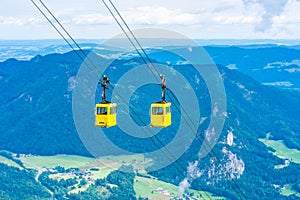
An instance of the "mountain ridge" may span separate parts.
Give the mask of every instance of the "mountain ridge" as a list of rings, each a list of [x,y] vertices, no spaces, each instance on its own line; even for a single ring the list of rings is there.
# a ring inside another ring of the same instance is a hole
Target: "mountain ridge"
[[[29,61],[20,61],[11,59],[0,63],[0,73],[2,77],[0,81],[0,90],[4,92],[0,99],[0,110],[3,114],[0,118],[0,148],[9,150],[18,153],[29,153],[42,155],[67,154],[73,154],[91,156],[78,137],[72,117],[72,90],[69,86],[70,80],[74,79],[82,62],[73,51],[65,54],[52,54],[45,56],[37,56]],[[254,198],[259,198],[262,193],[267,196],[278,196],[279,192],[272,184],[284,185],[289,183],[296,184],[293,178],[297,177],[293,172],[299,168],[299,164],[293,164],[281,170],[274,169],[274,165],[281,164],[285,161],[272,155],[267,147],[257,139],[264,138],[270,133],[270,139],[283,139],[286,145],[292,148],[296,147],[299,149],[299,134],[300,126],[298,112],[299,114],[299,94],[269,86],[262,85],[254,79],[235,70],[228,69],[222,65],[218,65],[219,70],[223,77],[227,98],[227,116],[225,125],[219,141],[214,148],[214,152],[222,159],[224,148],[245,163],[245,170],[237,181],[240,185],[242,192],[249,194]],[[213,188],[206,183],[209,179],[208,173],[195,179],[192,185],[195,189],[201,185],[208,190],[217,189],[220,195],[224,195],[233,199],[238,199],[231,184],[232,179],[223,179],[219,182],[214,183]],[[173,164],[165,168],[151,173],[157,177],[168,182],[178,184],[184,179],[183,175],[178,175]],[[197,155],[198,141],[195,141],[179,161],[188,167],[188,163],[198,159]],[[143,143],[137,144],[128,139],[128,144],[124,143],[123,137],[116,137],[114,141],[122,143],[125,147],[134,144],[131,148],[142,147]],[[211,159],[217,159],[212,156],[201,160],[200,165],[208,170],[212,170]],[[122,67],[128,67],[127,63],[132,60],[138,63],[143,63],[140,59],[134,58],[126,62],[117,60],[115,64],[122,72]],[[233,147],[225,142],[230,129],[233,135]],[[198,92],[203,90],[203,86],[199,86],[196,94],[208,99],[208,94]],[[207,127],[206,121],[201,125],[199,134],[204,132]],[[186,74],[190,73],[188,65],[180,65]],[[218,165],[220,169],[226,166],[228,158]],[[210,113],[210,105],[205,105],[204,112]],[[279,100],[284,96],[288,105]],[[100,61],[107,62],[105,58],[98,57]],[[195,82],[190,75],[189,79],[195,86]],[[276,178],[276,173],[279,173],[282,179]],[[264,174],[272,174],[272,179]],[[162,52],[161,57],[166,56]],[[7,72],[7,66],[11,71]],[[284,195],[279,197],[285,199]]]

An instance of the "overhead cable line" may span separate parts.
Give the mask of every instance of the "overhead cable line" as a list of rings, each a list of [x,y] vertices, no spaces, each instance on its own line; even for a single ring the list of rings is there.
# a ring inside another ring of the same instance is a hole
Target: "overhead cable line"
[[[152,73],[156,80],[157,81],[159,80],[155,75],[151,68],[147,65],[147,62],[138,49],[138,48],[134,43],[130,37],[121,24],[116,17],[112,11],[109,7],[104,0],[102,0],[103,3],[107,9],[110,13],[111,15],[119,26],[129,41],[136,51],[143,61],[147,66],[151,73]],[[141,45],[140,44],[137,40],[136,38],[129,28],[126,23],[121,16],[122,15],[119,15],[124,23],[125,23],[127,28],[131,31],[130,32],[134,39],[138,44],[141,50],[144,52]],[[144,53],[146,57],[147,57],[147,54]],[[117,9],[114,6],[115,10]],[[155,67],[154,69],[156,69]],[[118,11],[117,12],[118,14]]]
[[[39,11],[47,20],[56,31],[63,39],[75,53],[81,60],[85,60],[84,59],[73,46],[66,38],[61,32],[54,24],[45,13],[45,12],[41,10],[41,8],[33,1],[35,0],[31,0],[31,1],[34,5]]]

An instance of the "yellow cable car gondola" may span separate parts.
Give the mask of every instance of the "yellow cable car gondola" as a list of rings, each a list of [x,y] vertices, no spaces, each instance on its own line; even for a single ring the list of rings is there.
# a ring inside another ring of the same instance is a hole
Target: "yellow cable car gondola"
[[[116,103],[113,103],[106,100],[106,89],[108,89],[107,84],[109,83],[109,79],[104,75],[103,77],[103,81],[101,83],[102,89],[103,87],[102,94],[102,101],[95,106],[95,126],[103,127],[104,128],[108,128],[117,125],[116,114],[116,107],[117,107]]]
[[[166,78],[162,75],[160,75],[160,76],[162,80],[161,84],[162,92],[162,100],[158,102],[152,103],[150,109],[151,124],[149,124],[153,127],[156,127],[163,128],[167,127],[171,125],[171,103],[167,102],[165,99],[166,80]]]

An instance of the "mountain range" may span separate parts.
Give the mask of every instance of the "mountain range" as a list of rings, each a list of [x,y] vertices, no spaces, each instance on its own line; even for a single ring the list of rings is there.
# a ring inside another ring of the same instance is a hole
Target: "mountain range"
[[[227,108],[225,124],[221,135],[211,155],[202,159],[198,158],[199,141],[195,140],[183,155],[174,163],[150,174],[162,180],[179,185],[187,178],[191,187],[199,190],[203,189],[231,199],[272,199],[297,199],[295,195],[286,196],[280,195],[280,189],[288,184],[293,187],[299,185],[299,176],[300,164],[293,161],[287,166],[278,170],[275,166],[284,164],[285,160],[277,157],[271,153],[276,150],[264,145],[259,139],[266,138],[273,140],[282,140],[287,147],[300,150],[300,94],[299,69],[300,51],[295,48],[279,46],[262,48],[238,47],[224,47],[209,46],[204,47],[213,59],[222,75],[226,92]],[[75,51],[59,54],[38,55],[29,60],[19,60],[12,58],[0,63],[0,110],[2,114],[0,118],[0,148],[18,153],[42,155],[71,154],[91,156],[81,141],[77,133],[72,114],[72,92],[77,72],[83,62],[75,55]],[[106,132],[112,141],[126,149],[139,152],[142,148],[153,149],[154,147],[149,140],[141,140],[126,136],[118,129],[111,129]],[[133,57],[127,60],[114,60],[115,69],[110,71],[112,77],[119,77],[122,72],[144,62],[139,58]],[[195,91],[197,96],[205,102],[209,102],[209,95],[202,79],[199,84],[190,76],[189,81],[193,87],[199,86]],[[165,64],[169,56],[167,52],[150,51],[149,55],[155,62]],[[203,113],[208,119],[201,124],[197,134],[203,134],[208,126],[211,105],[208,103],[202,107]],[[176,119],[174,125],[160,135],[163,144],[168,143],[175,133],[176,125]],[[151,101],[145,97],[145,90],[141,89],[135,93],[141,99],[131,99],[131,105]],[[112,59],[114,52],[103,51],[97,55],[100,63]],[[182,74],[189,75],[194,74],[189,64],[182,63],[174,66],[178,69],[183,69]],[[178,174],[178,162],[187,167],[187,171],[182,174]],[[139,108],[136,112],[141,113],[148,109],[148,103]],[[174,120],[181,114],[174,111]],[[146,120],[148,113],[141,117]],[[192,177],[193,172],[198,175]]]

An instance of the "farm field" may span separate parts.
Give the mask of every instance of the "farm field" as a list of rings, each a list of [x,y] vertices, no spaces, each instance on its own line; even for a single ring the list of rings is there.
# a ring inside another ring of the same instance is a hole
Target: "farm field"
[[[148,178],[137,176],[135,179],[134,183],[134,187],[137,196],[146,197],[150,199],[170,199],[183,194],[182,193],[178,186],[158,180],[150,177]],[[224,199],[226,198],[220,197],[216,197],[212,194],[208,192],[198,191],[194,190],[190,190],[190,193],[194,195],[192,196],[197,199],[202,199],[202,198],[206,199],[206,198],[218,200]]]
[[[37,156],[21,157],[20,159],[24,164],[27,168],[37,167],[41,168],[46,167],[53,167],[60,166],[66,168],[79,168],[91,162],[95,161],[95,159],[81,156],[69,155],[57,155],[53,156]]]
[[[280,158],[284,158],[291,159],[291,161],[296,163],[300,164],[300,151],[296,149],[291,149],[287,147],[286,146],[281,139],[277,141],[276,140],[258,139],[262,142],[267,146],[272,148],[276,151],[273,154]]]

